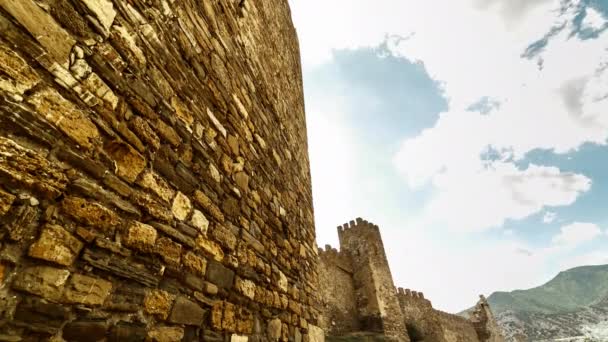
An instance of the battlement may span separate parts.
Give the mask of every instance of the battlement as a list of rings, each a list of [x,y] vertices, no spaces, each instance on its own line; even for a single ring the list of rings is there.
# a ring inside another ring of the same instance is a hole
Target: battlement
[[[423,292],[414,291],[409,289],[405,289],[401,287],[396,288],[397,296],[400,302],[401,303],[411,305],[421,305],[433,307],[431,301],[425,298]]]

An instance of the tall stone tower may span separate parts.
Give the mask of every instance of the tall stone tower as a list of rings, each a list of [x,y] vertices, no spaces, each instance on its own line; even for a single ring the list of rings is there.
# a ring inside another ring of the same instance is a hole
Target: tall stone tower
[[[356,220],[338,227],[338,232],[341,250],[351,255],[353,267],[353,276],[361,329],[367,331],[381,332],[391,339],[402,341],[408,341],[403,315],[401,311],[391,273],[378,226],[372,224],[358,217]]]

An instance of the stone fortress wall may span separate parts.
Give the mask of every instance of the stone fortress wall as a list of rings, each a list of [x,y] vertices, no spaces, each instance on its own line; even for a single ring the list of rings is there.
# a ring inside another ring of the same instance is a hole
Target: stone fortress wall
[[[317,341],[324,334],[317,326],[317,260],[298,41],[286,0],[0,0],[0,341],[238,341]]]
[[[338,227],[340,251],[327,245],[324,250],[319,250],[319,278],[321,286],[321,327],[326,330],[331,339],[341,336],[355,336],[364,332],[379,333],[390,340],[405,341],[450,342],[503,342],[502,337],[486,301],[482,297],[469,319],[434,309],[430,301],[424,298],[423,293],[394,287],[378,226],[360,218]]]

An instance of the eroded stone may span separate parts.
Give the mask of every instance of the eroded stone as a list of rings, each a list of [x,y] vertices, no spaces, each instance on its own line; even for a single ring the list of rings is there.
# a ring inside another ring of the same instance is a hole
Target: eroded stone
[[[62,296],[63,290],[70,273],[68,270],[61,269],[45,266],[32,266],[22,270],[17,274],[12,286],[14,289],[24,291],[44,298],[53,301],[58,301]]]
[[[192,208],[189,197],[178,191],[173,201],[172,208],[173,216],[177,219],[183,221],[188,217],[190,212]]]
[[[69,266],[74,262],[80,251],[84,246],[82,242],[60,226],[48,224],[44,227],[38,240],[29,247],[29,256],[45,260],[65,266]]]
[[[108,281],[99,278],[78,274],[74,274],[70,279],[64,295],[64,300],[71,303],[78,303],[88,305],[101,305],[110,294],[112,287],[112,283]]]
[[[157,237],[157,232],[155,228],[149,225],[136,221],[132,221],[129,227],[128,227],[126,235],[123,238],[123,243],[127,246],[145,252],[150,252],[153,250]]]

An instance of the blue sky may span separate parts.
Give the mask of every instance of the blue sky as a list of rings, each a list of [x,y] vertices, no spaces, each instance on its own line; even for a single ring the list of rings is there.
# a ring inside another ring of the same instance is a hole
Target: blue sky
[[[608,189],[608,32],[608,0],[436,0],[424,2],[405,0],[289,0],[301,46],[316,226],[318,243],[337,246],[336,226],[358,216],[379,224],[396,285],[424,292],[437,308],[455,312],[474,304],[478,294],[538,286],[561,270],[579,265],[608,263]]]

